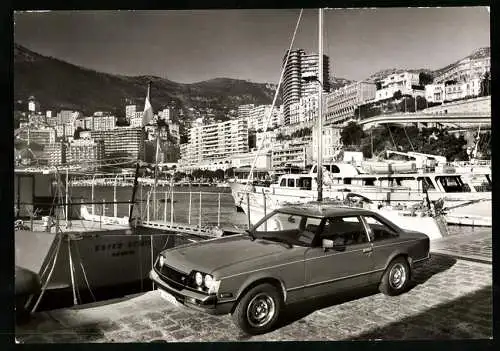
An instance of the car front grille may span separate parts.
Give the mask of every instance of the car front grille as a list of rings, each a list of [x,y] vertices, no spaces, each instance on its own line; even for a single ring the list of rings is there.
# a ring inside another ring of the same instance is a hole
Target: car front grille
[[[157,272],[162,278],[166,279],[169,284],[176,289],[180,290],[185,287],[189,284],[189,275],[179,271],[173,268],[166,265],[165,264],[162,268],[158,263],[155,268]]]

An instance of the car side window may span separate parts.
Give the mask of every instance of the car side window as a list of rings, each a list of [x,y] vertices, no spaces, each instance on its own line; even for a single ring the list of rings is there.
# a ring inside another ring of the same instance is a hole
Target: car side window
[[[371,230],[371,241],[379,241],[394,238],[398,236],[397,231],[384,223],[380,220],[373,216],[364,216],[366,221]]]
[[[343,217],[333,217],[327,218],[322,232],[320,236],[321,239],[326,239],[333,240],[335,245],[354,245],[368,242],[368,238],[364,227],[359,217],[355,216],[345,216]]]

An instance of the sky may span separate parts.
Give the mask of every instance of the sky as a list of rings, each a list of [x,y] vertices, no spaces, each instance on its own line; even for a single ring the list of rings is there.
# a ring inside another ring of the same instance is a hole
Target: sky
[[[38,53],[102,72],[126,75],[153,75],[184,83],[191,83],[219,77],[225,77],[278,84],[282,59],[290,44],[300,9],[244,10],[123,11],[84,11],[18,12],[14,13],[14,41]],[[490,14],[486,7],[455,7],[447,8],[326,9],[324,13],[324,51],[330,58],[330,71],[334,76],[354,80],[361,80],[382,69],[391,68],[418,68],[439,69],[468,55],[477,48],[490,46]],[[311,52],[318,52],[318,9],[304,9],[293,47]]]

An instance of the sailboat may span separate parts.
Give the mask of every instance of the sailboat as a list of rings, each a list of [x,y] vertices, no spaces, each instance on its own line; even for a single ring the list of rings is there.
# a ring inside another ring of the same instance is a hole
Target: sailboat
[[[361,186],[356,188],[356,179],[365,179],[353,165],[345,164],[323,164],[323,105],[323,9],[319,9],[319,60],[318,77],[314,77],[318,83],[319,108],[317,121],[318,125],[318,144],[317,163],[308,173],[283,175],[278,179],[278,183],[267,187],[258,187],[250,185],[231,184],[233,196],[236,204],[247,214],[249,225],[253,225],[273,210],[288,204],[301,204],[314,202],[331,204],[333,206],[360,206],[360,201],[353,205],[352,198],[357,196],[366,201],[361,201],[361,206],[366,206],[391,220],[402,228],[409,229],[417,227],[425,229],[426,234],[433,239],[442,237],[447,234],[446,225],[440,213],[433,212],[430,216],[425,214],[430,213],[429,208],[424,208],[416,215],[416,208],[405,211],[388,207],[382,208],[373,202],[376,200],[388,200],[387,195],[373,184],[373,194],[377,194],[378,198],[366,194]],[[430,191],[420,189],[417,197],[410,200],[421,202],[425,199],[430,206]],[[394,194],[392,189],[387,189],[390,194],[400,201],[404,200],[400,194]],[[332,180],[336,177],[337,182],[326,183],[323,173]],[[408,189],[404,190],[408,197]],[[346,183],[340,183],[341,178]],[[281,78],[278,86],[278,90],[281,83]],[[357,191],[352,191],[353,186]],[[284,67],[286,67],[287,57]]]
[[[30,218],[29,225],[19,226],[15,233],[15,265],[39,274],[42,290],[40,294],[29,298],[26,302],[27,309],[35,312],[46,295],[59,296],[71,296],[73,304],[96,300],[97,292],[104,289],[111,290],[130,284],[140,285],[140,290],[150,289],[151,285],[147,276],[159,252],[167,248],[210,238],[225,233],[210,231],[200,227],[184,225],[180,227],[174,223],[165,223],[161,221],[144,221],[135,207],[139,172],[143,162],[137,160],[131,201],[125,203],[130,205],[129,217],[121,221],[105,216],[95,216],[94,221],[82,219],[78,210],[79,206],[102,204],[94,202],[82,204],[71,198],[69,190],[70,176],[70,167],[55,167],[51,169],[15,169],[15,200],[14,205],[18,218]],[[35,220],[34,212],[36,208],[44,208],[43,221]],[[150,108],[148,87],[148,96],[146,100],[146,108]],[[155,194],[155,183],[151,191]],[[66,177],[61,173],[66,170]]]

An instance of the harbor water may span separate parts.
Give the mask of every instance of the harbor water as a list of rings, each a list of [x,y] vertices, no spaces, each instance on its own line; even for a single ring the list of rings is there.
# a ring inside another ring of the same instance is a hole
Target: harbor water
[[[229,188],[201,186],[186,187],[180,186],[173,186],[173,196],[170,187],[157,187],[156,196],[156,210],[153,205],[153,195],[149,194],[150,187],[144,186],[137,188],[136,197],[136,207],[134,213],[139,214],[143,220],[148,220],[148,205],[149,201],[149,219],[154,220],[163,220],[186,224],[198,225],[209,226],[218,225],[222,227],[233,227],[244,228],[247,224],[247,218],[244,213],[236,211],[233,198]],[[99,202],[125,202],[132,200],[132,187],[116,187],[116,196],[113,187],[95,186],[94,191],[94,213],[98,215],[115,216],[115,205],[110,204],[103,205]],[[70,187],[72,201],[92,202],[92,192],[91,187]],[[121,217],[129,216],[129,203],[118,203],[116,207],[116,216]],[[87,205],[90,213],[92,205]]]

